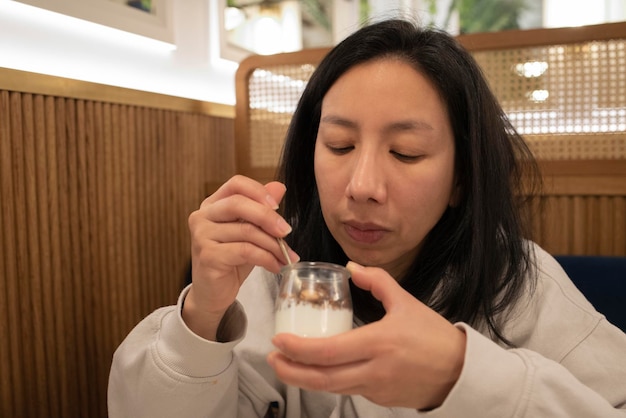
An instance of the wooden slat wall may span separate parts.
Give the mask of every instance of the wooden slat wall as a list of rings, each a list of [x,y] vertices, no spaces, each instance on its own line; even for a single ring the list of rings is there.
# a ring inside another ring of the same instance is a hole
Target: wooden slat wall
[[[535,221],[535,238],[546,250],[555,255],[597,255],[626,256],[626,196],[592,196],[559,195],[543,197],[544,212]]]
[[[553,254],[572,255],[595,255],[626,256],[626,160],[622,159],[613,160],[574,160],[540,161],[545,183],[540,201],[535,203],[533,221],[533,238],[548,251]]]
[[[16,91],[0,88],[0,417],[106,417],[106,388],[112,353],[133,326],[153,309],[176,302],[189,257],[187,216],[213,187],[234,174],[233,119],[200,112],[167,109],[167,105],[145,106]],[[106,96],[114,88],[95,86]],[[76,82],[80,91],[83,86],[94,91],[94,85]],[[142,92],[132,94],[141,101]],[[163,95],[158,103],[168,101]]]

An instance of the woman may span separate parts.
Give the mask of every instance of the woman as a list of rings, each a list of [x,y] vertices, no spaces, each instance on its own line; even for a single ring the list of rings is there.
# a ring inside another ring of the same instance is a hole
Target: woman
[[[530,186],[536,174],[531,154],[507,120],[470,55],[449,36],[441,32],[419,29],[406,21],[390,20],[362,28],[334,48],[319,66],[306,87],[289,128],[278,181],[263,185],[242,176],[232,178],[190,215],[193,284],[183,291],[177,305],[156,310],[133,330],[115,354],[109,384],[109,416],[171,416],[404,417],[603,416],[625,416],[626,401],[626,336],[595,310],[576,289],[553,258],[525,239],[518,199],[522,175]],[[351,274],[356,328],[334,337],[307,339],[288,334],[273,335],[273,306],[278,284],[275,275],[286,262],[275,238],[288,236],[290,258],[347,264]],[[276,210],[282,200],[282,217]]]

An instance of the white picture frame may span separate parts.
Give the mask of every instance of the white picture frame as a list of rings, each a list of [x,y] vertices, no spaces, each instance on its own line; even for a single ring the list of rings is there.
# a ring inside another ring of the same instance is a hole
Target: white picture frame
[[[15,1],[51,11],[139,35],[171,44],[175,43],[173,26],[172,7],[173,0],[152,0],[154,12],[147,12],[113,0],[13,0]]]

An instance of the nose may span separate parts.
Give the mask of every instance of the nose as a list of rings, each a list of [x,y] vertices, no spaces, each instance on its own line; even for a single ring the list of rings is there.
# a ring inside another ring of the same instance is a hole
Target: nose
[[[371,201],[379,203],[383,203],[387,196],[384,173],[384,167],[381,166],[382,160],[377,154],[376,150],[361,149],[352,154],[354,158],[350,167],[351,171],[350,175],[350,179],[346,188],[346,193],[349,198],[357,202],[366,202]]]

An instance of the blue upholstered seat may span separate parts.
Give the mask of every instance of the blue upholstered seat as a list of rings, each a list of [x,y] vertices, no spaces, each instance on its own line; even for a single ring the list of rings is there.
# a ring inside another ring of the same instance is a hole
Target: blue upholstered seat
[[[554,256],[575,284],[600,313],[605,315],[609,321],[626,332],[626,257],[592,256]]]

